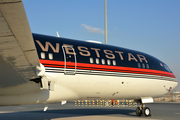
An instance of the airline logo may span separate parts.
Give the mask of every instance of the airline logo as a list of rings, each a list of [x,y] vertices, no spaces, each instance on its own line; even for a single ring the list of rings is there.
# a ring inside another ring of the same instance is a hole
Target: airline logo
[[[145,56],[143,55],[138,54],[134,55],[131,53],[126,53],[128,54],[127,56],[129,57],[125,58],[124,56],[124,52],[120,51],[116,51],[108,50],[106,49],[102,50],[99,48],[95,48],[91,47],[89,50],[87,47],[83,46],[77,46],[78,51],[81,56],[87,56],[87,57],[91,56],[92,53],[90,52],[94,52],[95,53],[97,58],[101,58],[100,51],[103,51],[104,54],[103,55],[108,59],[113,59],[117,58],[115,56],[116,53],[118,55],[120,60],[125,60],[127,59],[129,61],[141,62],[141,64],[144,60],[145,63],[149,63],[148,62]],[[48,51],[50,47],[52,49],[54,53],[59,53],[60,49],[60,44],[58,43],[56,43],[56,46],[54,46],[49,42],[45,42],[45,46],[43,46],[41,42],[38,40],[36,40],[36,41],[42,50],[42,51],[47,52],[48,52]],[[63,44],[66,54],[73,55],[74,55],[74,53],[71,47],[74,47],[73,45],[65,44]],[[66,47],[66,46],[70,46],[70,47]]]

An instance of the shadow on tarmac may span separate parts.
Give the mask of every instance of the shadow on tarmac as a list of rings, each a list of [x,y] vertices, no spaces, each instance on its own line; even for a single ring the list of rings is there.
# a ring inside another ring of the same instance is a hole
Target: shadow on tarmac
[[[9,119],[14,120],[19,120],[23,119],[29,120],[27,119],[40,120],[48,120],[60,118],[81,117],[89,116],[100,115],[105,115],[109,116],[113,115],[120,116],[124,115],[129,116],[137,116],[134,114],[135,112],[134,110],[120,109],[66,109],[64,110],[47,110],[46,112],[42,111],[30,111],[20,112],[6,113],[2,113],[0,114],[0,118],[3,120]]]

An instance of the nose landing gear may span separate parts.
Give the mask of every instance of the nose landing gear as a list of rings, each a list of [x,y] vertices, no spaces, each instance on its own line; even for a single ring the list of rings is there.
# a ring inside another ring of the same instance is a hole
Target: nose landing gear
[[[140,105],[140,106],[136,108],[136,115],[139,116],[151,117],[152,115],[151,116],[151,111],[147,106],[146,108],[144,104]]]

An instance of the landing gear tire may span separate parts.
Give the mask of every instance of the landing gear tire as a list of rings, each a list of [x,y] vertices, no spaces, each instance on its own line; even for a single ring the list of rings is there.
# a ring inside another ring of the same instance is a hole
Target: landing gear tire
[[[147,107],[146,107],[142,109],[142,115],[146,117],[151,116],[151,112],[149,108]]]
[[[137,106],[136,110],[136,114],[137,116],[141,116],[142,112],[142,111],[139,106],[138,108]]]

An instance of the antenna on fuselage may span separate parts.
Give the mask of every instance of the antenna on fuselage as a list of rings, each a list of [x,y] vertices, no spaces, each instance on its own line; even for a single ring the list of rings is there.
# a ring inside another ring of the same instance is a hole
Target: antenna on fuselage
[[[56,32],[58,37],[61,37],[59,33],[57,32]]]
[[[105,0],[105,44],[107,44],[107,0]]]

